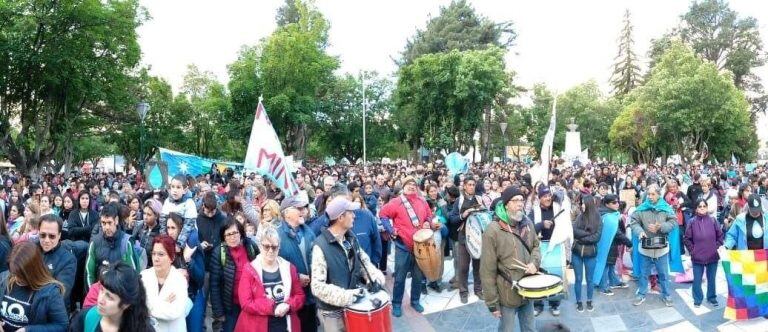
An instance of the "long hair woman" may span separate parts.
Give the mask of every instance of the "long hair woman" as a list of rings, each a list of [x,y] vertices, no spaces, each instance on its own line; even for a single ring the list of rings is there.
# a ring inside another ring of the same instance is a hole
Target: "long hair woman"
[[[574,238],[574,243],[572,248],[571,263],[574,269],[575,279],[574,288],[578,312],[584,312],[584,307],[582,301],[582,280],[586,279],[587,298],[586,305],[587,310],[591,312],[594,308],[592,302],[594,290],[592,278],[596,264],[596,258],[597,250],[596,245],[601,236],[602,224],[600,215],[598,209],[598,202],[596,198],[590,195],[583,195],[581,201],[582,207],[582,211],[576,219],[573,226]]]
[[[117,262],[105,270],[99,277],[99,283],[101,287],[98,297],[97,305],[82,311],[72,321],[69,332],[115,332],[119,331],[142,332],[153,332],[149,311],[147,307],[146,293],[138,273],[131,267],[123,262]]]
[[[9,258],[9,270],[0,274],[0,303],[2,307],[10,309],[0,311],[4,331],[26,330],[34,326],[40,330],[53,331],[66,331],[68,323],[68,316],[63,297],[64,291],[64,286],[53,278],[48,269],[44,264],[41,252],[36,244],[29,242],[22,242],[14,247]]]

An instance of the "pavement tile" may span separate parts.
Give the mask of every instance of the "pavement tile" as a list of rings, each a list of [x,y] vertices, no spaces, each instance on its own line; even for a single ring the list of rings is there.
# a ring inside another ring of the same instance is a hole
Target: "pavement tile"
[[[684,321],[673,325],[658,329],[654,330],[654,332],[701,332],[701,330],[688,321]]]
[[[615,332],[626,331],[627,329],[620,315],[609,315],[608,316],[594,317],[591,318],[592,328],[597,332]]]
[[[633,329],[641,329],[644,331],[648,331],[655,327],[654,321],[649,317],[647,313],[643,312],[633,312],[635,313],[622,314],[622,319],[626,327]]]
[[[667,324],[683,320],[682,315],[674,308],[666,307],[664,308],[648,310],[647,313],[656,324],[661,325]]]

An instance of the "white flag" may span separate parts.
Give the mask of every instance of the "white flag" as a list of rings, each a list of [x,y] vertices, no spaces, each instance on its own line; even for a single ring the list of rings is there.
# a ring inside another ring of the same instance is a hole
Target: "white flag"
[[[289,172],[289,167],[284,153],[278,137],[269,119],[261,100],[259,100],[253,124],[244,164],[244,169],[250,171],[256,171],[269,177],[282,191],[288,197],[292,196],[298,193],[298,187]]]

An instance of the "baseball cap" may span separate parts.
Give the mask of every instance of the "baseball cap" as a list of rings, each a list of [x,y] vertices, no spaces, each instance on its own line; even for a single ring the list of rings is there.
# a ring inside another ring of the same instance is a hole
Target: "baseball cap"
[[[344,212],[356,210],[360,208],[360,204],[356,202],[352,202],[345,197],[337,197],[332,200],[326,207],[325,212],[328,214],[329,220],[337,220]]]
[[[748,198],[747,202],[749,207],[749,212],[755,214],[762,214],[762,207],[761,198],[756,194],[751,194]]]
[[[299,207],[304,207],[308,205],[308,202],[303,200],[298,196],[293,196],[283,199],[280,205],[280,210],[281,212],[288,208],[294,207],[298,208]]]
[[[543,185],[539,187],[538,192],[538,196],[541,197],[551,194],[551,191],[548,185]]]

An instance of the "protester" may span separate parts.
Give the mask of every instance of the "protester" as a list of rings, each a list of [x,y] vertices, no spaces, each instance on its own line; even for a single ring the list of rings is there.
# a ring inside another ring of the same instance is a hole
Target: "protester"
[[[693,265],[693,271],[694,277],[692,287],[692,291],[694,307],[699,308],[703,300],[702,285],[702,276],[706,268],[707,288],[707,301],[715,308],[719,306],[717,301],[716,286],[716,281],[717,268],[719,264],[719,255],[717,251],[724,241],[722,228],[718,225],[715,219],[709,214],[708,199],[701,198],[695,203],[696,209],[695,216],[689,223],[686,229],[684,239],[684,243],[690,254]]]
[[[104,263],[113,264],[122,261],[135,269],[139,269],[140,263],[135,254],[133,245],[130,240],[130,237],[121,230],[119,226],[120,222],[120,206],[116,203],[109,203],[103,207],[100,213],[100,218],[101,232],[93,236],[93,241],[89,244],[86,265],[86,282],[89,287],[98,280],[98,271]]]
[[[598,209],[598,200],[592,195],[582,196],[582,212],[576,219],[573,225],[574,243],[572,248],[571,263],[573,267],[575,276],[574,283],[576,305],[576,309],[579,313],[584,311],[584,306],[582,302],[582,281],[586,278],[586,307],[587,311],[591,312],[595,309],[592,302],[594,289],[593,277],[596,266],[597,244],[601,236],[602,224]]]
[[[187,281],[186,276],[172,265],[176,252],[174,239],[166,235],[161,235],[152,239],[151,248],[151,258],[153,262],[152,267],[141,272],[141,280],[146,291],[147,305],[150,314],[154,321],[154,328],[158,332],[186,331],[186,321],[185,317],[192,305],[187,295]]]
[[[724,245],[727,249],[740,250],[755,250],[768,248],[768,236],[766,236],[765,227],[768,226],[768,215],[764,214],[760,197],[755,194],[750,194],[746,200],[747,211],[738,216],[726,233]]]
[[[192,303],[192,306],[186,318],[186,326],[188,332],[200,332],[204,330],[206,295],[204,290],[205,276],[205,270],[203,254],[199,244],[198,234],[195,232],[191,232],[184,249],[174,246],[175,252],[172,264],[185,277],[188,282],[187,294]],[[167,226],[168,236],[175,242],[178,238],[180,232],[183,227],[183,218],[177,214],[171,213],[167,221]]]

